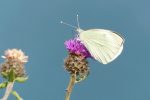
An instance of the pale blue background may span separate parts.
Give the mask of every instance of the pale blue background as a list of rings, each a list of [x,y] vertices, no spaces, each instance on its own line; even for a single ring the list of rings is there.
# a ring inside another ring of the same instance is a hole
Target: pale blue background
[[[97,28],[101,28],[110,29],[118,32],[122,34],[126,39],[123,53],[113,62],[107,65],[103,65],[93,60],[89,60],[91,73],[87,79],[79,84],[77,83],[71,96],[71,100],[150,100],[150,40],[150,0],[0,0],[0,55],[3,55],[3,51],[9,48],[21,48],[29,57],[29,61],[26,65],[26,69],[29,76],[29,80],[24,84],[15,84],[15,88],[25,100],[64,100],[65,90],[68,84],[69,79],[69,75],[63,68],[63,59],[67,56],[67,52],[64,46],[64,41],[74,36],[74,32],[72,28],[71,28],[58,23],[63,20],[76,26],[76,14],[79,14],[80,20],[80,25],[82,29]],[[5,90],[0,90],[0,98],[3,94]],[[16,100],[12,95],[8,100]],[[2,81],[0,77],[0,82]],[[1,62],[3,61],[1,58]]]

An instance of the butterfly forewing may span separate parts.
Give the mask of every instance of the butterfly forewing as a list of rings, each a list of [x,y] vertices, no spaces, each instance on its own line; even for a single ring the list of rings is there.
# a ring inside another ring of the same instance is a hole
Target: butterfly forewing
[[[85,46],[93,57],[100,62],[104,64],[106,64],[112,61],[120,55],[123,49],[123,47],[124,39],[118,34],[109,30],[101,29],[89,29],[91,30],[84,31],[79,34],[79,37],[81,41]]]

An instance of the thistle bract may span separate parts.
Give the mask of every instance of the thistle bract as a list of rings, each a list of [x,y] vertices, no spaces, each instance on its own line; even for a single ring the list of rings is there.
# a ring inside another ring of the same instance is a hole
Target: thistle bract
[[[74,53],[69,53],[68,57],[65,59],[65,63],[63,64],[65,64],[65,68],[71,75],[74,74],[76,75],[76,83],[79,82],[80,82],[86,78],[88,76],[89,72],[88,62],[87,62],[86,58],[82,57],[84,56],[73,54]]]

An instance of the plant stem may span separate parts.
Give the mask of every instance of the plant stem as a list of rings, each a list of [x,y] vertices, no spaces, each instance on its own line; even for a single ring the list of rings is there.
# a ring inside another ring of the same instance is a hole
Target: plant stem
[[[66,99],[64,100],[70,100],[70,96],[75,83],[76,77],[75,73],[74,75],[73,73],[70,78],[70,81],[68,86],[66,90]]]
[[[16,97],[16,100],[23,100],[17,92],[13,90],[11,93]]]
[[[13,88],[14,82],[9,82],[6,88],[6,90],[4,95],[2,99],[0,100],[7,100]]]

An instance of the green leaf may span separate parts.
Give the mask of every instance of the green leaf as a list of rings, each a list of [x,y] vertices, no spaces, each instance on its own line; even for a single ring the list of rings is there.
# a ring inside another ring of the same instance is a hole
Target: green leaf
[[[0,89],[8,87],[7,86],[8,82],[4,82],[0,84]]]
[[[1,72],[1,75],[4,76],[2,77],[7,79],[8,78],[8,74],[4,72]]]
[[[14,80],[17,82],[21,83],[25,82],[28,78],[29,77],[18,77]]]
[[[76,79],[75,83],[78,83],[86,79],[89,74],[89,72],[85,73],[78,73],[80,74],[76,75]]]
[[[17,92],[13,90],[13,91],[10,92],[15,96],[17,100],[23,100]]]

